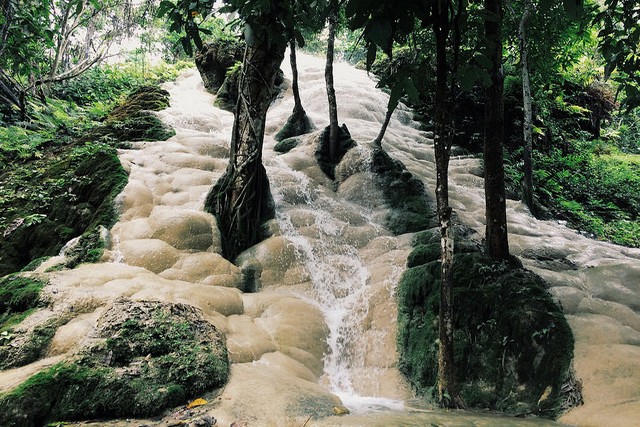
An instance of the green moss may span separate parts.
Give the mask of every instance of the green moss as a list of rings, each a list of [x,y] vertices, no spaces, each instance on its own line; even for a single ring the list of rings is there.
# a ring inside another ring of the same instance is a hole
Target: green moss
[[[136,89],[127,97],[126,101],[112,109],[107,118],[108,122],[124,121],[129,117],[143,110],[152,111],[159,111],[169,107],[170,94],[166,90],[162,89],[158,86],[141,86]]]
[[[342,159],[347,152],[356,145],[355,141],[352,138],[345,123],[338,130],[338,138],[335,158],[332,159],[330,155],[329,126],[325,127],[322,132],[319,143],[314,154],[317,162],[322,171],[331,179],[335,179],[335,167]]]
[[[0,316],[24,312],[37,306],[40,302],[40,292],[46,283],[40,280],[16,275],[12,275],[0,278]]]
[[[0,369],[7,369],[26,365],[40,359],[49,345],[58,327],[62,323],[60,319],[50,319],[25,332],[15,332],[9,328],[6,331],[4,342],[0,342]],[[22,318],[22,321],[26,318],[25,314]],[[30,313],[31,311],[22,314]]]
[[[151,302],[134,302],[122,300],[114,304],[100,319],[98,335],[103,339],[85,350],[74,360],[59,364],[32,377],[15,389],[0,396],[0,426],[39,426],[51,420],[71,420],[114,417],[140,417],[157,415],[167,408],[183,404],[190,398],[223,385],[228,378],[228,360],[225,346],[219,333],[192,308],[186,305]]]
[[[124,102],[114,108],[107,117],[104,125],[95,127],[80,138],[81,141],[97,141],[104,140],[122,143],[132,141],[163,141],[175,135],[175,131],[160,120],[150,111],[159,111],[169,106],[169,93],[157,86],[141,86],[128,96]]]
[[[15,188],[10,197],[0,199],[0,206],[6,209],[9,228],[5,228],[4,237],[0,242],[0,275],[18,271],[34,259],[56,255],[67,241],[84,233],[95,233],[99,225],[109,228],[114,223],[118,215],[113,201],[121,191],[128,179],[114,148],[98,144],[76,147],[69,147],[45,161],[35,161],[27,167],[19,168],[1,177],[0,183]],[[30,171],[39,171],[34,177]]]
[[[300,139],[296,137],[288,137],[290,138],[283,139],[278,142],[274,147],[274,151],[278,152],[279,153],[286,153],[293,149],[294,148],[300,143]]]
[[[175,131],[166,125],[152,113],[148,111],[136,111],[125,117],[120,120],[113,120],[107,121],[105,125],[96,127],[82,137],[82,141],[97,141],[104,140],[124,143],[131,141],[164,141],[175,135]]]
[[[423,230],[436,224],[435,212],[433,204],[428,197],[423,183],[406,170],[402,163],[393,159],[381,149],[375,149],[372,155],[372,171],[376,174],[379,186],[382,190],[385,201],[392,210],[386,219],[387,227],[395,234],[401,234]]]
[[[557,416],[563,405],[562,385],[568,381],[573,350],[573,336],[561,310],[548,292],[548,285],[536,275],[516,265],[497,264],[478,252],[469,252],[470,247],[462,245],[461,249],[468,252],[455,255],[454,268],[455,358],[458,380],[462,397],[470,407],[497,409],[513,414],[534,413],[551,417]],[[437,357],[439,286],[440,267],[435,244],[417,245],[410,258],[412,266],[404,274],[399,285],[398,344],[400,355],[400,368],[419,392],[428,393],[437,382]],[[538,400],[550,389],[550,394],[546,399]],[[425,234],[419,238],[423,240],[434,239]]]
[[[281,130],[277,132],[274,138],[276,141],[283,142],[288,139],[294,137],[305,134],[314,129],[314,127],[304,109],[294,109],[294,110]],[[280,145],[276,143],[275,151],[280,152],[286,152],[294,147],[289,148],[285,151],[281,151],[276,148]],[[289,145],[281,145],[282,148],[290,145],[290,142]]]
[[[40,257],[33,260],[28,264],[22,268],[21,272],[27,272],[34,271],[43,263],[48,259],[49,259],[49,256],[42,256],[44,257]]]

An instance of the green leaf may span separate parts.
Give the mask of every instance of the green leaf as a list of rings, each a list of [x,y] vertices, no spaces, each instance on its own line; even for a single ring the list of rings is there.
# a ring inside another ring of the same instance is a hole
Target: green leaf
[[[411,77],[409,77],[405,80],[405,84],[404,88],[410,100],[416,103],[419,99],[418,91]]]
[[[575,19],[579,17],[582,13],[582,1],[580,0],[563,0],[563,2],[565,10],[570,17]]]
[[[391,24],[388,20],[380,18],[376,18],[368,23],[365,29],[365,39],[374,43],[378,46],[382,48],[385,52],[391,44],[392,30]]]
[[[176,7],[173,3],[167,0],[162,0],[157,10],[156,15],[159,19],[160,18],[167,14],[170,10],[174,10]]]
[[[180,39],[181,42],[184,50],[186,54],[190,56],[193,54],[193,50],[190,39],[189,38],[185,36]]]

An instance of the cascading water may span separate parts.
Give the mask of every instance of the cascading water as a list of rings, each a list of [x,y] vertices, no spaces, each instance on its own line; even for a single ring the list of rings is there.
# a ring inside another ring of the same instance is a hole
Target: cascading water
[[[283,155],[275,154],[273,135],[282,127],[294,104],[289,90],[268,111],[264,158],[277,207],[277,220],[270,225],[273,236],[241,254],[236,265],[222,259],[216,221],[202,211],[204,196],[226,168],[233,114],[212,107],[213,97],[204,92],[198,75],[192,71],[166,87],[172,93],[172,107],[159,114],[176,128],[177,136],[165,142],[144,143],[121,153],[122,162],[130,172],[129,183],[122,193],[122,216],[112,230],[112,258],[71,270],[44,272],[55,260],[43,264],[37,272],[51,276],[49,311],[75,317],[59,328],[45,359],[21,368],[0,372],[0,390],[8,389],[44,367],[71,356],[92,332],[102,312],[117,298],[181,302],[197,307],[208,321],[225,333],[232,367],[230,381],[212,405],[203,407],[224,426],[240,420],[250,426],[421,426],[425,425],[470,426],[558,425],[552,421],[512,419],[500,416],[418,410],[398,404],[412,397],[397,368],[394,290],[410,250],[411,235],[393,236],[382,226],[385,213],[368,168],[368,143],[378,134],[388,99],[364,72],[340,63],[335,68],[339,115],[359,145],[348,153],[340,168],[337,188],[316,165],[310,140]],[[521,257],[525,265],[548,280],[567,314],[576,339],[576,371],[584,386],[585,405],[570,412],[562,419],[576,425],[634,425],[640,413],[640,251],[590,240],[552,221],[536,221],[519,202],[508,201],[511,252]],[[433,190],[435,178],[432,143],[412,120],[409,111],[395,112],[382,147]],[[463,222],[483,233],[484,204],[478,159],[462,158],[450,162],[451,203]],[[322,60],[306,55],[298,55],[303,105],[318,129],[328,125]],[[313,421],[309,418],[338,412],[342,403],[358,414]],[[242,293],[243,281],[253,277],[259,281],[260,292]],[[113,426],[152,425],[153,421],[120,420]]]
[[[305,209],[309,212],[310,225],[314,224],[316,232],[311,238],[300,234],[292,222],[288,209],[292,206],[287,203],[277,180],[271,180],[272,191],[277,207],[277,220],[283,235],[295,246],[299,262],[305,266],[312,285],[309,295],[297,294],[314,302],[322,310],[329,331],[327,340],[328,350],[324,358],[324,373],[322,381],[333,393],[337,394],[350,409],[358,411],[365,407],[371,408],[376,405],[389,407],[402,407],[401,402],[388,399],[361,396],[355,389],[352,378],[354,368],[363,368],[365,364],[365,347],[359,345],[363,332],[362,324],[368,313],[370,273],[359,256],[358,248],[344,238],[343,232],[347,224],[331,215],[334,210],[326,188],[314,188],[306,175],[290,169],[285,162],[274,160],[267,169],[271,176],[282,176],[282,171],[287,171],[287,179],[296,183],[298,194],[304,201]],[[353,206],[353,212],[363,213],[362,206]],[[366,215],[362,215],[363,221],[368,221]],[[275,167],[280,172],[274,173]],[[374,228],[378,225],[371,223]]]

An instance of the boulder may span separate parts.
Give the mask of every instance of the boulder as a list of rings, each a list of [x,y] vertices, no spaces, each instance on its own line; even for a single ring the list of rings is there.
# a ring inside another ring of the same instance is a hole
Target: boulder
[[[206,43],[203,47],[196,55],[195,60],[197,68],[202,78],[206,90],[214,95],[222,85],[226,77],[228,69],[238,62],[242,61],[246,44],[242,41],[233,39],[229,40],[219,39],[209,43]]]

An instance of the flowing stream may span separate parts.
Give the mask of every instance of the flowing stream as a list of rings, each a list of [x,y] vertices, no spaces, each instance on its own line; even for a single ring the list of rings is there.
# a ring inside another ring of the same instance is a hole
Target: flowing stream
[[[411,235],[393,236],[383,225],[382,197],[369,170],[370,146],[384,117],[388,98],[364,72],[339,62],[335,68],[339,116],[359,145],[348,153],[336,170],[337,182],[329,181],[313,158],[315,134],[303,138],[298,146],[286,154],[275,153],[273,135],[283,126],[294,105],[290,88],[277,100],[268,112],[264,156],[278,215],[269,225],[273,236],[240,255],[235,265],[220,257],[220,237],[213,217],[202,212],[203,197],[226,168],[233,114],[212,107],[213,97],[204,92],[198,72],[190,71],[166,87],[171,93],[171,107],[159,115],[176,129],[176,136],[165,142],[143,143],[121,153],[122,163],[130,173],[130,181],[121,196],[121,220],[111,229],[112,247],[102,263],[51,273],[52,311],[73,307],[76,317],[57,331],[47,358],[28,366],[0,373],[0,390],[6,389],[77,350],[109,303],[120,297],[189,303],[201,309],[207,319],[225,332],[232,366],[229,384],[208,410],[224,427],[237,420],[251,426],[421,426],[425,425],[464,426],[560,425],[550,421],[465,412],[442,412],[419,403],[397,369],[395,288],[410,251]],[[555,221],[537,221],[519,202],[507,201],[511,250],[531,269],[553,284],[552,292],[563,305],[576,339],[575,364],[578,379],[582,381],[585,404],[564,415],[560,421],[581,426],[632,426],[640,415],[640,251],[591,240]],[[415,123],[409,110],[401,108],[395,113],[382,145],[432,190],[435,182],[432,141]],[[451,159],[451,204],[463,222],[483,234],[484,200],[479,159],[463,157]],[[301,54],[299,60],[301,97],[305,109],[318,129],[328,125],[323,59]],[[241,293],[239,287],[250,278],[260,291]],[[315,420],[313,415],[343,412],[345,406],[352,414]],[[141,421],[120,420],[112,425],[141,425]],[[39,268],[43,272],[55,259]],[[289,74],[286,60],[282,67]]]

